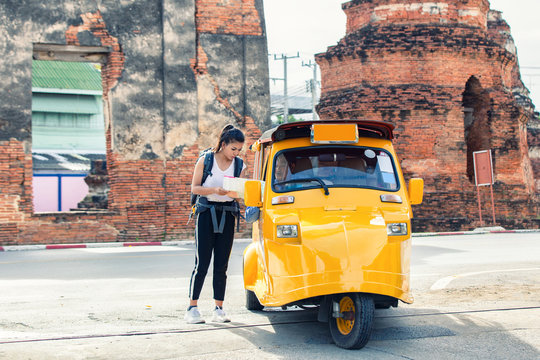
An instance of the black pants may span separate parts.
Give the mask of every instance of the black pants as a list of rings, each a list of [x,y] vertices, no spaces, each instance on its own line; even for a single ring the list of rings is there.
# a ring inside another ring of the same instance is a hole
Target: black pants
[[[214,233],[214,229],[210,210],[207,210],[197,215],[196,232],[195,236],[196,246],[196,251],[195,266],[191,277],[189,295],[191,300],[198,300],[200,295],[213,253],[214,258],[213,267],[213,282],[214,300],[223,301],[225,293],[228,263],[233,243],[234,233],[235,218],[231,212],[226,212],[225,225],[222,233]],[[219,222],[223,212],[217,209],[216,214]]]

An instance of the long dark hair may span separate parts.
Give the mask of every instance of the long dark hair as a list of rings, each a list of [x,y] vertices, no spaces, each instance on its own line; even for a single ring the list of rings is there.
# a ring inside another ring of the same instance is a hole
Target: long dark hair
[[[245,139],[244,135],[240,129],[234,127],[233,125],[229,124],[224,127],[221,133],[217,144],[214,148],[213,151],[216,153],[220,151],[223,145],[226,145],[235,142],[244,143]]]

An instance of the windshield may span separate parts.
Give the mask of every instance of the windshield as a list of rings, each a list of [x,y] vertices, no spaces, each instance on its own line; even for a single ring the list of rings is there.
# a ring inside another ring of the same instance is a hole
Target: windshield
[[[392,158],[389,153],[381,149],[353,146],[342,146],[328,147],[320,147],[298,148],[282,151],[275,157],[272,178],[272,187],[275,192],[284,192],[315,188],[350,187],[369,188],[390,191],[398,191],[398,182]]]

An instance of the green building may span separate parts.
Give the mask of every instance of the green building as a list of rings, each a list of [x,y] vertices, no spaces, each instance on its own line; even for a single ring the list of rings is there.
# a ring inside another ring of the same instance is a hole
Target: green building
[[[90,63],[78,62],[46,61],[33,60],[32,72],[32,146],[33,152],[65,152],[82,153],[86,152],[95,153],[105,153],[105,143],[101,75],[99,65]]]
[[[83,178],[89,173],[92,160],[105,158],[105,136],[100,65],[82,62],[42,61],[34,60],[32,68],[32,136],[34,207],[35,212],[66,211],[75,208],[88,192],[88,188]]]

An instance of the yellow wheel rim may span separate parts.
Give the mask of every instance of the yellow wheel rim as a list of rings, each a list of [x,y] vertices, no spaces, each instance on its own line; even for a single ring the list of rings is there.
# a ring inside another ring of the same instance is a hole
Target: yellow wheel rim
[[[348,312],[353,314],[352,319],[351,320],[347,320],[343,318],[337,318],[337,327],[341,334],[348,335],[352,331],[354,324],[354,320],[355,308],[353,300],[350,297],[346,296],[341,299],[339,304],[340,306],[340,313]]]

